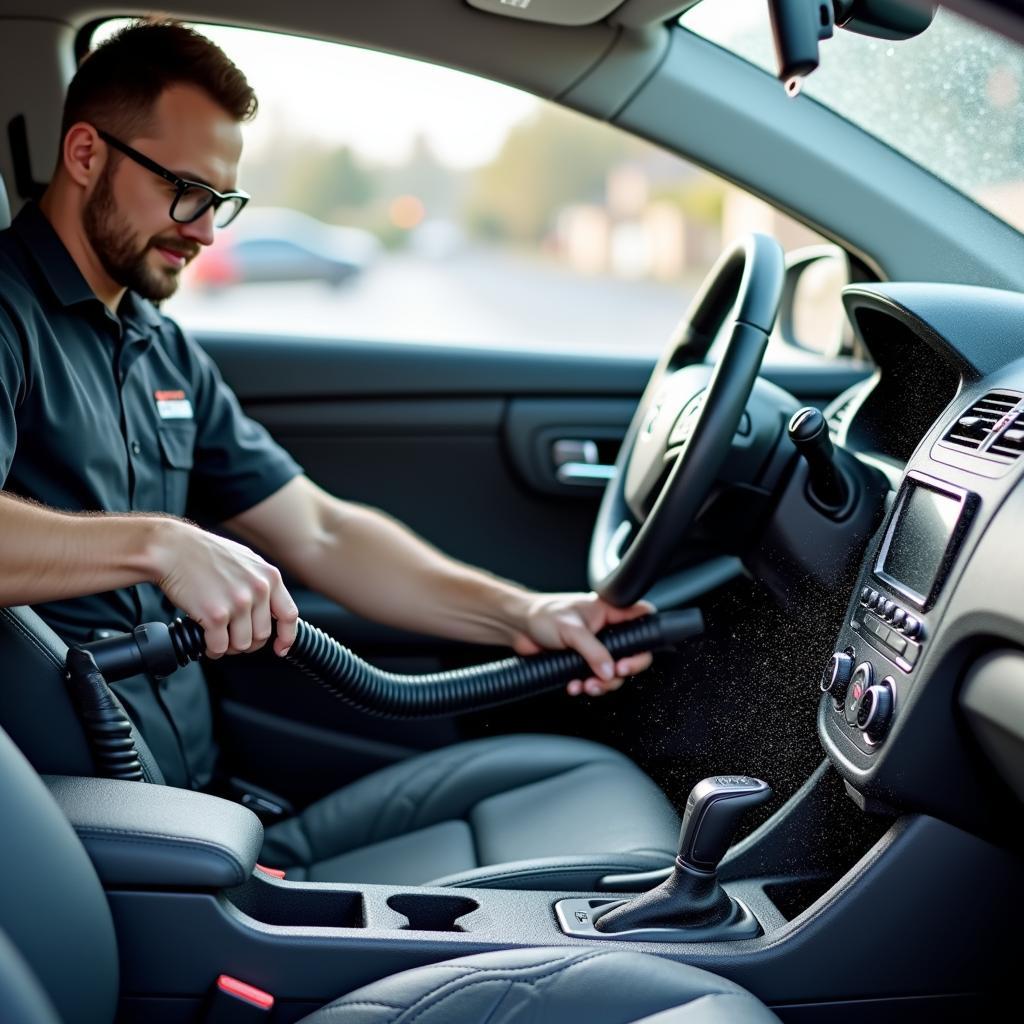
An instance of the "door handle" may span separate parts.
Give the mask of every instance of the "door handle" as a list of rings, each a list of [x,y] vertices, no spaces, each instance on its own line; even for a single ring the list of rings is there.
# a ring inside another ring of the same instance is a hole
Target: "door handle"
[[[598,447],[596,442],[592,440],[560,439],[555,441],[552,446],[552,459],[554,464],[556,479],[563,484],[593,487],[605,484],[615,476],[615,466],[598,463]]]

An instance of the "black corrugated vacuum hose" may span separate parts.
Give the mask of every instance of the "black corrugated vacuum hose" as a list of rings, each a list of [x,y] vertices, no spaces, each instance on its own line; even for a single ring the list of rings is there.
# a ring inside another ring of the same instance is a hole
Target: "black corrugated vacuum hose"
[[[367,663],[315,626],[299,619],[296,639],[286,658],[336,696],[369,713],[389,717],[432,717],[482,709],[561,687],[574,678],[584,678],[592,674],[584,659],[574,651],[553,651],[527,657],[514,657],[488,664],[416,676],[406,676],[380,670]],[[703,619],[698,609],[690,609],[649,616],[603,630],[598,636],[616,660],[636,653],[668,647],[700,634],[703,630]]]
[[[567,681],[588,676],[591,671],[578,652],[565,650],[512,658],[478,666],[416,676],[399,675],[373,667],[319,629],[300,618],[294,643],[285,658],[336,696],[369,713],[387,717],[431,717],[483,709],[563,686]],[[116,779],[142,777],[127,718],[105,684],[143,671],[160,678],[201,657],[205,649],[204,631],[199,624],[188,618],[174,620],[171,624],[147,623],[130,632],[70,649],[67,663],[70,680],[101,772]],[[636,653],[674,646],[703,632],[703,618],[696,608],[650,615],[603,630],[597,635],[616,660]]]
[[[131,723],[123,709],[111,692],[91,653],[82,646],[69,649],[66,661],[67,677],[72,697],[77,707],[98,774],[104,777],[132,781],[142,781],[144,777],[141,763],[132,733]]]

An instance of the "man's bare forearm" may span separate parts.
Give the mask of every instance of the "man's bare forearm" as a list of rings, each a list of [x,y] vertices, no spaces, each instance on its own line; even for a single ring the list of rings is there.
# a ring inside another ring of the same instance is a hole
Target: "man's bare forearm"
[[[105,592],[144,582],[156,584],[171,602],[203,626],[209,657],[258,649],[270,637],[274,619],[278,625],[273,649],[283,655],[294,641],[297,609],[282,582],[279,571],[247,548],[175,517],[156,514],[63,513],[0,492],[0,606],[38,603]]]
[[[260,549],[307,585],[363,616],[398,628],[479,643],[509,644],[524,627],[532,592],[448,557],[381,511],[337,499],[301,476],[256,507],[227,522],[226,526]]]
[[[519,586],[462,563],[442,553],[401,524],[375,509],[346,504],[335,508],[334,515],[340,520],[328,524],[329,541],[321,547],[322,557],[307,564],[304,582],[370,619],[418,632],[480,643],[507,644],[524,625],[530,593]]]
[[[171,520],[154,515],[75,514],[59,512],[0,491],[0,606],[43,602],[103,592],[155,579],[157,574],[154,555]]]
[[[370,619],[421,633],[489,644],[511,644],[518,653],[529,656],[543,649],[575,649],[586,661],[594,676],[570,681],[569,693],[597,695],[619,687],[624,676],[646,670],[652,658],[646,652],[615,662],[596,635],[603,627],[632,620],[654,610],[643,601],[624,609],[614,607],[592,593],[541,594],[449,558],[381,511],[337,499],[304,476],[298,476],[261,502],[223,524],[246,541],[262,550],[305,584]]]

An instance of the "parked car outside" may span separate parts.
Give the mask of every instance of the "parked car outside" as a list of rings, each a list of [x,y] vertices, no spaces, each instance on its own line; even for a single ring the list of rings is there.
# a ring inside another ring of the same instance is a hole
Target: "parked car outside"
[[[190,270],[190,282],[198,287],[218,288],[247,283],[318,280],[337,287],[351,281],[369,268],[378,257],[381,246],[374,234],[360,229],[327,224],[299,211],[280,208],[266,207],[246,211],[246,217],[217,239],[216,243],[198,257]]]

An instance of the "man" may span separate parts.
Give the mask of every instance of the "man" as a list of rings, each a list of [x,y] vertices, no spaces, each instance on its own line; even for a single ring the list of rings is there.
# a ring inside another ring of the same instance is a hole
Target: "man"
[[[0,496],[0,604],[35,603],[45,619],[69,642],[90,639],[96,629],[128,630],[140,621],[169,618],[178,607],[202,624],[210,658],[256,650],[276,631],[274,650],[281,656],[293,640],[297,611],[275,565],[359,614],[406,629],[481,643],[510,645],[521,654],[571,646],[585,658],[594,676],[568,684],[570,694],[601,695],[651,663],[647,653],[614,663],[594,634],[606,625],[643,615],[650,606],[615,609],[592,594],[541,595],[451,560],[378,511],[348,503],[323,492],[240,406],[207,356],[152,305],[175,293],[181,272],[248,199],[236,190],[242,123],[255,114],[256,100],[242,73],[208,39],[166,20],[132,25],[87,57],[68,90],[56,172],[39,205],[28,204],[0,239],[0,476],[8,493]],[[206,694],[197,668],[156,687],[140,678],[118,690],[172,783],[200,787],[211,779],[213,750]],[[187,512],[199,522],[220,526],[267,554],[273,566],[243,545],[205,531],[182,517]]]

